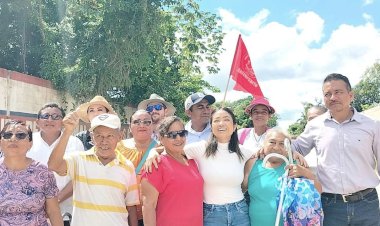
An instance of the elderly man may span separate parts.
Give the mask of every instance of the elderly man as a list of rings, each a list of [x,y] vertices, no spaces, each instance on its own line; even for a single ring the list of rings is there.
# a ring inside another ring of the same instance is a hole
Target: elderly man
[[[187,144],[203,140],[208,140],[210,136],[211,132],[210,119],[212,110],[210,106],[215,102],[215,98],[211,95],[206,95],[202,93],[197,92],[187,97],[185,104],[185,111],[186,115],[191,119],[185,126],[185,128],[188,132],[186,143]]]
[[[151,114],[152,118],[152,123],[154,128],[154,132],[153,137],[158,141],[158,137],[156,133],[156,129],[158,125],[165,117],[174,115],[176,109],[173,105],[172,103],[165,101],[165,99],[160,96],[156,94],[151,94],[149,99],[144,100],[139,103],[138,106],[138,110],[145,110]]]
[[[305,130],[292,144],[294,149],[305,155],[313,148],[315,148],[318,160],[317,165],[317,175],[322,185],[322,204],[325,215],[324,225],[329,226],[352,225],[372,226],[379,225],[380,219],[380,214],[378,196],[375,188],[380,182],[378,174],[380,171],[380,164],[376,164],[380,158],[380,124],[358,112],[350,105],[353,100],[354,95],[348,78],[340,74],[333,73],[327,76],[324,80],[322,88],[325,106],[327,107],[328,111],[322,115],[310,121],[306,126]]]
[[[39,110],[36,123],[40,131],[33,133],[33,143],[32,147],[27,154],[28,157],[47,165],[50,154],[61,138],[62,131],[62,121],[65,113],[59,105],[55,103],[47,103]],[[59,176],[58,174],[54,174],[56,179],[57,185],[59,189],[58,198],[62,215],[70,215],[71,217],[73,207],[72,204],[72,185],[70,177],[66,176]],[[68,136],[68,145],[63,150],[65,153],[69,153],[77,151],[84,151],[84,147],[79,139],[73,136]],[[64,216],[64,222],[65,226],[69,226],[69,218]]]
[[[117,143],[123,138],[120,130],[121,124],[119,117],[113,114],[102,114],[95,117],[91,122],[90,132],[95,146],[87,152],[76,153],[63,158],[64,154],[60,146],[66,146],[67,139],[61,139],[65,142],[59,142],[53,151],[49,159],[48,165],[50,169],[61,175],[69,175],[74,181],[74,198],[73,202],[74,206],[73,213],[72,226],[78,226],[111,225],[115,226],[130,225],[137,226],[136,207],[139,202],[135,170],[133,164],[122,156],[115,153]],[[63,122],[65,129],[62,135],[64,137],[70,136],[79,121],[78,113],[74,112],[68,115]]]

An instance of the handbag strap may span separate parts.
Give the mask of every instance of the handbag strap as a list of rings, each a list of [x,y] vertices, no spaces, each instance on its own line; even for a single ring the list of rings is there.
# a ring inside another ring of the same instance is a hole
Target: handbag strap
[[[251,130],[251,128],[244,128],[240,136],[239,141],[240,144],[243,145],[245,140],[247,136]]]
[[[140,162],[136,168],[135,171],[136,175],[137,174],[139,173],[142,167],[146,160],[151,149],[156,146],[157,142],[153,139],[150,144],[143,156]]]

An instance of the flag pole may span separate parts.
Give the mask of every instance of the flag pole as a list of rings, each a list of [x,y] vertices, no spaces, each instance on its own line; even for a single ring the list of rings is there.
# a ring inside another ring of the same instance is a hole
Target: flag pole
[[[229,85],[231,77],[231,75],[229,75],[228,81],[226,87],[223,100],[222,102],[222,106],[221,107],[223,108],[225,103],[227,92]]]
[[[227,83],[225,91],[224,96],[222,103],[222,108],[223,108],[225,103],[227,92],[229,85],[232,73],[232,69],[234,64],[235,64],[235,60],[238,50],[239,42],[241,38],[241,34],[239,34],[238,39],[236,46],[236,47],[233,60],[230,71],[230,73]]]

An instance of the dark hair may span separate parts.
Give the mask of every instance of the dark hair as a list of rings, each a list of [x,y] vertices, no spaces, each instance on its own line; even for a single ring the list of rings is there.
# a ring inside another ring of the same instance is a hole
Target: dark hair
[[[165,117],[162,121],[158,126],[157,131],[160,135],[162,137],[166,134],[167,134],[170,127],[173,123],[178,122],[182,123],[183,125],[182,119],[176,116],[168,116],[170,117]]]
[[[347,90],[350,92],[352,90],[351,85],[348,78],[345,76],[341,74],[336,73],[332,73],[330,74],[324,79],[323,84],[326,84],[324,83],[329,82],[333,80],[339,80],[343,81],[346,85]]]
[[[237,132],[236,128],[232,134],[231,133],[231,138],[229,142],[228,148],[230,152],[233,152],[237,154],[240,160],[243,160],[243,155],[240,149],[239,144]],[[207,146],[206,151],[205,153],[206,157],[215,156],[217,149],[218,142],[214,134],[213,133]],[[233,121],[233,125],[237,124],[236,118],[232,110],[224,107],[220,109],[213,112],[211,116],[211,126],[213,126],[212,123],[215,112],[221,111],[222,110],[227,112],[231,117]]]
[[[135,111],[131,116],[129,120],[130,123],[132,123],[132,120],[133,116],[134,116],[138,113],[147,113],[151,119],[152,121],[152,115],[147,111],[143,109],[142,109]]]
[[[26,127],[27,128],[27,132],[29,137],[29,141],[32,141],[32,131],[30,127],[26,125],[25,121],[17,120],[9,120],[11,121],[6,122],[4,126],[0,132],[0,138],[1,140],[2,136],[8,128],[12,125],[21,125]]]
[[[38,115],[37,116],[39,120],[42,110],[43,110],[47,108],[56,108],[60,110],[61,112],[62,118],[66,117],[65,116],[65,112],[62,107],[61,107],[56,103],[49,103],[45,104],[38,112]]]

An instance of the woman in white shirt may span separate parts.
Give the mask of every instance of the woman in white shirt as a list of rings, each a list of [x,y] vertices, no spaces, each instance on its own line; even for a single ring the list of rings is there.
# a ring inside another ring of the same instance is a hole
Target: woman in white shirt
[[[244,177],[244,168],[245,162],[253,155],[253,149],[249,150],[241,147],[238,141],[236,119],[232,111],[228,108],[223,108],[214,112],[211,117],[212,136],[210,142],[203,141],[186,145],[184,151],[189,159],[194,159],[197,163],[201,174],[204,180],[204,226],[216,226],[231,225],[250,226],[248,211],[248,207],[245,201],[241,188],[241,184]]]

